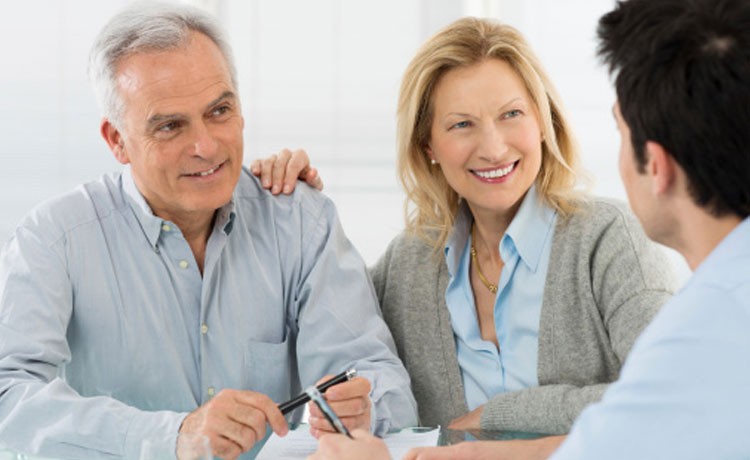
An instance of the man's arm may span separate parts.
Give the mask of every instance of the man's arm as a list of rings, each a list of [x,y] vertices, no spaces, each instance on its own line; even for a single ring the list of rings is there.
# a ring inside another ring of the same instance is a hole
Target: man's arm
[[[144,412],[106,396],[82,397],[59,375],[71,358],[66,335],[73,309],[73,292],[63,259],[42,237],[23,227],[19,228],[6,245],[0,257],[0,443],[19,451],[46,456],[66,458],[104,458],[137,456],[141,440],[147,436],[175,434],[185,414],[173,412]]]
[[[363,261],[344,234],[331,200],[325,199],[317,214],[303,217],[304,244],[302,259],[303,270],[297,291],[299,333],[297,347],[301,382],[313,382],[319,379],[322,373],[333,373],[353,367],[371,383],[372,415],[371,426],[377,434],[417,423],[416,404],[410,390],[410,381],[407,373],[397,356],[393,339],[380,313],[375,294]],[[345,387],[343,383],[340,388],[332,388],[332,397]],[[299,191],[306,194],[314,193],[309,190]]]
[[[492,441],[484,441],[464,442],[448,446],[412,448],[403,459],[405,460],[543,460],[548,458],[565,438],[557,436],[530,440]],[[320,441],[316,453],[308,458],[312,460],[343,460],[354,459],[381,460],[390,460],[390,455],[384,442],[364,432],[353,432],[353,440],[341,435],[332,435],[324,436]]]
[[[72,356],[67,336],[72,315],[87,313],[74,308],[75,291],[67,271],[65,251],[47,241],[36,232],[22,226],[5,246],[0,257],[0,444],[21,452],[57,458],[137,458],[142,440],[151,437],[176,437],[178,430],[201,433],[209,436],[215,453],[225,458],[234,458],[264,436],[267,422],[279,434],[286,432],[286,422],[270,398],[252,392],[224,391],[190,414],[174,411],[147,411],[138,409],[109,396],[116,389],[108,388],[97,389],[97,394],[83,396],[63,378],[66,364],[79,357]],[[128,366],[129,362],[109,362],[105,356],[95,364],[103,367],[92,372],[108,373],[108,366]],[[134,349],[132,353],[145,352]]]

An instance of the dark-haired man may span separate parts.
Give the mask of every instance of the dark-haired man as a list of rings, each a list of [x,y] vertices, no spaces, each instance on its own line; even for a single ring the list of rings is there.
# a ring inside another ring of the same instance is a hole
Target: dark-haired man
[[[631,0],[620,3],[599,21],[600,54],[616,77],[617,102],[613,111],[621,136],[620,172],[633,209],[650,237],[681,252],[694,272],[681,291],[666,304],[636,342],[616,383],[612,384],[600,402],[587,408],[575,423],[569,436],[531,441],[463,443],[455,446],[412,450],[407,459],[514,459],[547,458],[551,453],[553,460],[650,459],[750,459],[750,365],[750,158],[750,3],[746,0]],[[352,441],[335,435],[322,439],[317,458],[364,458],[355,455],[363,449],[372,452],[379,446],[372,438],[356,433],[366,439]]]
[[[554,459],[651,459],[662,458],[729,459],[750,458],[750,439],[745,430],[750,424],[750,365],[750,218],[750,131],[746,126],[750,118],[750,3],[744,0],[629,0],[602,18],[599,25],[600,54],[615,76],[618,101],[613,110],[621,136],[620,171],[631,205],[650,238],[680,251],[694,273],[683,288],[663,308],[635,344],[618,380],[600,402],[584,411]]]

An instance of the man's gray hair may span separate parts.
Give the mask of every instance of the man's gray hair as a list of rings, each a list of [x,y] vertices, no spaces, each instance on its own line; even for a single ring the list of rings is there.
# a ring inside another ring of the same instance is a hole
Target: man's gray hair
[[[120,129],[124,108],[117,86],[116,74],[117,66],[121,59],[135,53],[168,50],[177,48],[187,43],[191,32],[196,31],[204,34],[216,44],[226,60],[231,76],[231,81],[235,91],[238,91],[236,73],[230,46],[223,33],[221,27],[215,18],[198,8],[181,3],[142,2],[135,2],[118,13],[107,23],[99,34],[90,53],[88,73],[102,113],[116,128]]]

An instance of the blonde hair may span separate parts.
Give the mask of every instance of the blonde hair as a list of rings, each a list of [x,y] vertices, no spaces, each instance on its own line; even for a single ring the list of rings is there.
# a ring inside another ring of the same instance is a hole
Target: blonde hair
[[[438,250],[444,246],[452,228],[459,208],[460,197],[449,185],[440,169],[432,166],[426,151],[429,142],[433,115],[432,94],[441,76],[453,69],[472,66],[488,59],[497,59],[507,62],[521,77],[537,111],[543,139],[541,168],[536,181],[537,190],[544,201],[564,217],[575,211],[577,201],[584,197],[576,190],[579,153],[569,125],[564,116],[559,96],[535,55],[520,33],[512,27],[485,19],[463,18],[456,21],[432,37],[423,45],[409,64],[404,74],[400,90],[397,113],[398,168],[401,182],[407,194],[404,209],[407,230],[428,242]]]

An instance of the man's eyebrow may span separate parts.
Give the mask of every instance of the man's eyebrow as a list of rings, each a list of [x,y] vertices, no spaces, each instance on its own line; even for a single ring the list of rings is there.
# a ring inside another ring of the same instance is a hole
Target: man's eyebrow
[[[225,91],[218,97],[214,100],[207,104],[207,108],[210,108],[214,106],[227,99],[232,99],[232,100],[236,99],[236,96],[234,92],[228,90],[226,91]]]
[[[173,114],[157,114],[151,117],[147,121],[147,126],[149,129],[154,127],[166,121],[172,121],[185,119],[186,117],[185,115],[177,113]]]
[[[150,129],[166,121],[183,120],[188,117],[184,114],[178,113],[174,113],[170,114],[155,114],[147,120],[147,125]],[[235,99],[236,95],[234,92],[227,90],[215,99],[205,107],[210,108],[228,99]]]

